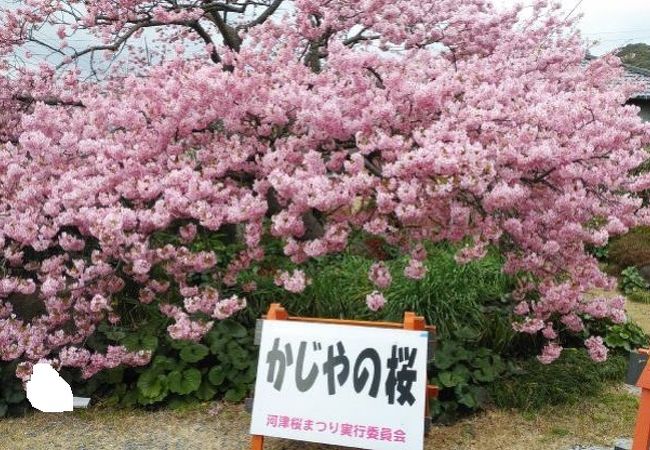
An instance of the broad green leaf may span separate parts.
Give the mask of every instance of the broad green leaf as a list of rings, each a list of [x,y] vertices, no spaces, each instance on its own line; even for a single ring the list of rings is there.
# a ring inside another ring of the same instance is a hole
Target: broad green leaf
[[[199,388],[195,393],[196,397],[201,400],[205,401],[213,399],[217,392],[211,385],[211,384],[204,380],[201,384]]]
[[[215,366],[209,371],[208,375],[208,379],[212,385],[216,386],[220,386],[224,381],[226,377],[226,373],[221,366]]]
[[[202,344],[194,343],[189,345],[188,345],[181,350],[180,355],[181,359],[186,362],[191,363],[197,362],[201,360],[209,354],[209,350],[207,346]]]
[[[222,321],[219,325],[220,331],[225,334],[229,336],[234,338],[245,337],[248,333],[246,328],[242,325],[232,320],[227,320]]]
[[[442,387],[453,387],[457,385],[466,381],[466,379],[458,374],[450,371],[446,371],[448,372],[443,372],[438,375],[438,379]]]
[[[119,342],[124,346],[130,351],[133,351],[140,350],[140,341],[139,336],[134,334],[130,334],[125,337]]]
[[[170,372],[167,377],[169,389],[172,392],[177,393],[182,395],[186,395],[198,389],[201,383],[201,374],[199,370],[195,368],[191,368],[181,371],[178,370]]]
[[[166,388],[165,383],[166,379],[164,375],[159,374],[157,371],[150,369],[143,373],[142,373],[138,379],[137,386],[139,391],[144,397],[151,398],[159,397]]]
[[[229,389],[224,396],[224,399],[231,402],[239,402],[243,400],[246,396],[248,388],[240,385],[239,387]]]
[[[153,351],[157,349],[158,345],[158,337],[149,335],[142,338],[141,343],[142,345],[142,349]]]

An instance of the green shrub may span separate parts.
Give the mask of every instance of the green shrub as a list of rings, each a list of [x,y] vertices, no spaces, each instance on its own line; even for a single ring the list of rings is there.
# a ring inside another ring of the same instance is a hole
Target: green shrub
[[[603,388],[607,382],[624,380],[627,361],[623,355],[612,355],[605,363],[596,363],[590,359],[585,350],[568,348],[563,350],[561,357],[550,365],[543,365],[535,359],[530,359],[522,362],[517,370],[512,372],[510,376],[501,378],[487,386],[492,400],[497,407],[504,408],[515,408],[523,410],[537,410],[545,406],[566,403],[579,403],[584,397],[598,394]]]
[[[599,260],[604,261],[608,259],[609,255],[609,248],[606,244],[605,246],[597,246],[599,247],[592,246],[588,246],[587,249],[588,252]]]
[[[618,351],[626,353],[639,348],[645,348],[650,341],[648,335],[644,332],[642,328],[632,321],[629,321],[623,324],[615,324],[608,326],[604,337],[604,341],[608,348]]]
[[[486,329],[487,323],[484,307],[502,300],[512,289],[512,280],[501,272],[503,260],[500,254],[495,250],[491,250],[485,258],[463,265],[457,264],[454,258],[457,248],[451,245],[439,244],[429,248],[429,255],[425,264],[428,270],[424,278],[419,281],[408,279],[403,273],[406,262],[403,258],[392,265],[393,283],[386,293],[387,302],[382,315],[387,320],[400,321],[404,311],[413,311],[425,317],[427,323],[436,325],[440,337],[450,336],[454,331],[467,327],[478,330]]]
[[[484,364],[484,359],[499,362],[498,352],[509,344],[514,334],[510,322],[510,306],[507,297],[512,281],[501,273],[502,258],[494,250],[484,259],[461,267],[454,261],[455,247],[446,244],[432,245],[429,249],[426,278],[417,282],[402,275],[407,259],[398,257],[395,249],[373,241],[371,254],[381,251],[393,274],[393,284],[387,292],[388,307],[377,313],[368,310],[364,297],[374,289],[366,274],[377,255],[369,254],[365,241],[359,239],[359,247],[348,253],[316,259],[303,266],[312,282],[302,294],[290,294],[274,284],[276,270],[292,270],[292,265],[282,267],[271,258],[270,267],[255,267],[242,275],[241,281],[255,281],[257,289],[252,293],[223,292],[223,296],[239,293],[248,299],[249,307],[234,320],[219,321],[200,343],[172,341],[165,331],[170,322],[155,305],[144,305],[134,299],[136,295],[127,287],[118,305],[123,321],[120,325],[103,324],[85,344],[92,350],[104,352],[108,345],[124,345],[130,350],[146,349],[153,352],[152,363],[142,368],[117,368],[101,372],[88,380],[82,380],[77,370],[64,368],[62,374],[73,386],[76,394],[92,396],[106,403],[127,406],[181,406],[188,403],[219,398],[235,401],[244,399],[254,381],[258,350],[252,345],[255,320],[275,301],[281,301],[292,315],[402,321],[404,311],[411,310],[421,314],[438,327],[440,338],[444,340],[454,334],[456,339],[468,326],[481,331],[474,336],[484,346],[498,348],[494,354],[485,348],[465,361],[455,362],[452,369],[457,373],[465,362],[474,371],[467,383],[460,383],[451,390],[457,393],[460,408],[472,409],[481,396],[475,385],[492,375],[471,364]],[[271,241],[265,246],[271,255],[283,252],[278,243]],[[209,284],[209,280],[197,279],[196,284]],[[205,241],[208,247],[216,244]],[[168,298],[172,303],[180,299]]]
[[[630,294],[637,291],[643,291],[648,289],[649,285],[641,275],[636,267],[630,266],[632,267],[628,267],[621,272],[620,279],[620,287],[624,294]]]
[[[611,271],[617,274],[628,267],[635,267],[639,268],[650,264],[650,227],[639,227],[632,230],[625,235],[617,237],[611,240],[608,246],[608,262],[611,267]]]
[[[75,387],[75,391],[101,398],[107,404],[119,404],[123,406],[133,406],[168,405],[173,408],[194,402],[221,398],[235,402],[243,400],[254,383],[257,359],[257,349],[253,344],[254,330],[250,330],[233,320],[218,321],[200,343],[173,340],[168,337],[163,326],[159,328],[145,326],[139,331],[124,330],[117,327],[105,327],[99,332],[108,340],[125,346],[131,350],[145,349],[153,351],[152,361],[149,365],[139,368],[126,368],[120,367],[101,372],[88,380],[82,380],[68,370],[63,373]]]
[[[638,290],[632,292],[627,295],[627,298],[632,301],[639,303],[649,304],[650,302],[650,291],[646,290]]]
[[[489,398],[487,386],[501,377],[507,370],[507,365],[498,354],[488,348],[476,346],[481,334],[468,328],[464,328],[454,332],[451,337],[440,342],[432,363],[431,371],[434,375],[431,382],[439,387],[440,391],[437,399],[432,402],[431,409],[432,417],[441,422],[448,422],[454,420],[458,415],[482,409],[486,404]]]
[[[0,362],[0,418],[7,416],[23,415],[29,408],[21,381],[15,376],[16,364],[15,362],[8,363],[4,362]]]
[[[368,270],[374,261],[366,256],[362,251],[320,258],[301,267],[313,281],[301,294],[291,294],[276,286],[273,281],[274,270],[267,273],[259,269],[251,270],[243,276],[243,281],[256,281],[257,291],[246,295],[249,301],[248,315],[251,321],[265,312],[271,302],[281,301],[292,315],[371,320],[403,321],[404,311],[413,311],[425,317],[427,323],[437,325],[439,336],[447,336],[454,331],[467,326],[489,332],[487,323],[493,314],[492,307],[496,305],[512,307],[506,299],[513,286],[512,280],[500,271],[504,260],[494,248],[482,260],[463,265],[457,264],[454,258],[456,247],[446,244],[436,244],[428,247],[429,255],[425,264],[428,270],[423,280],[411,280],[403,274],[408,259],[400,257],[384,261],[390,268],[393,279],[391,286],[384,292],[387,302],[384,309],[376,313],[369,311],[365,303],[366,295],[376,289],[368,279]],[[503,322],[499,334],[508,341],[513,334],[510,324]],[[392,254],[393,248],[382,249],[387,254]]]

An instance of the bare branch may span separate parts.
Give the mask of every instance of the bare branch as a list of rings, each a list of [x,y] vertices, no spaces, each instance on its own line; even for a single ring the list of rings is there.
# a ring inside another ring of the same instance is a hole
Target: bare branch
[[[71,106],[85,108],[85,106],[82,102],[78,101],[67,101],[59,99],[55,97],[50,97],[38,98],[27,95],[19,95],[14,97],[16,100],[29,105],[40,102],[50,106]]]
[[[269,17],[271,17],[283,2],[285,0],[274,0],[264,12],[251,22],[244,26],[245,29],[248,29],[254,26],[260,25],[264,23]]]

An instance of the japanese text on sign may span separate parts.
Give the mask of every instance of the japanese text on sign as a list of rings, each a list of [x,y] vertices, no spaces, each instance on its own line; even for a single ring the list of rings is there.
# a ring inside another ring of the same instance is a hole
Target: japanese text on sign
[[[263,327],[251,433],[256,434],[369,449],[417,449],[423,446],[423,417],[425,396],[427,332],[322,324],[313,324],[282,321],[265,321]]]

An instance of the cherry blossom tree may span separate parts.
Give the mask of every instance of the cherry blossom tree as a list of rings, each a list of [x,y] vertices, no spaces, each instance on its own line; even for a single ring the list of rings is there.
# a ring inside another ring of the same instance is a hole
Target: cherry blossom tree
[[[608,56],[585,64],[583,43],[565,13],[543,1],[501,10],[484,0],[247,0],[225,1],[175,0],[64,1],[24,0],[1,9],[0,50],[2,54],[0,160],[0,359],[24,361],[19,374],[28,373],[30,363],[46,358],[81,369],[85,377],[118,364],[145,364],[149,355],[111,346],[106,354],[92,353],[82,345],[102,322],[118,323],[115,300],[130,292],[144,303],[154,303],[175,322],[168,328],[172,338],[198,340],[218,321],[245,307],[246,298],[222,294],[240,283],[239,273],[265,261],[264,237],[281,240],[286,258],[296,264],[346,249],[352,232],[364,231],[402,249],[411,258],[404,274],[416,280],[426,274],[424,242],[465,242],[457,256],[460,263],[483,257],[489,245],[498,246],[508,258],[504,270],[521,280],[515,294],[518,331],[543,335],[549,342],[540,358],[549,363],[561,353],[558,331],[584,332],[584,317],[624,322],[623,299],[587,296],[594,289],[614,286],[586,250],[647,219],[637,192],[648,187],[646,178],[631,173],[645,158],[650,129],[638,119],[636,107],[623,105],[634,87],[619,83],[619,60]],[[238,254],[228,259],[212,249],[197,250],[192,244],[207,234],[219,235],[239,245]],[[309,284],[302,270],[277,274],[276,282],[292,293]],[[390,286],[391,273],[378,262],[368,275],[380,290]],[[594,359],[605,358],[601,340],[595,336],[586,342]],[[368,296],[369,308],[380,308],[384,298],[378,290]],[[43,308],[35,315],[20,311],[30,300]],[[191,281],[197,272],[210,277],[209,286]]]

